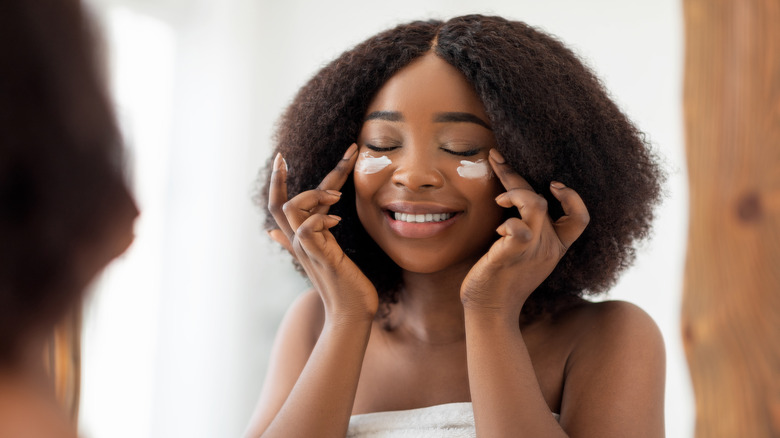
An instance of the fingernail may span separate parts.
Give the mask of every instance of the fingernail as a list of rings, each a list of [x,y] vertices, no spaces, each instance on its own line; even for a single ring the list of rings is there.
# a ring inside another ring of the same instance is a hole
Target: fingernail
[[[336,215],[328,215],[329,217],[338,221],[341,221],[342,219],[342,218]]]
[[[556,181],[552,181],[550,184],[552,187],[558,189],[562,189],[566,187],[565,185],[561,183]]]
[[[286,171],[287,169],[286,163],[280,152],[278,152],[274,160],[273,169],[274,171],[278,171],[282,169],[282,165]]]
[[[490,157],[492,157],[494,161],[501,164],[505,163],[505,158],[495,149],[491,149],[489,152]]]
[[[506,193],[503,193],[499,195],[495,198],[496,201],[500,201],[506,198]]]
[[[354,142],[347,150],[343,156],[342,160],[349,160],[354,154],[357,150],[357,146]]]
[[[342,194],[341,192],[334,190],[325,190],[327,193],[331,195],[340,197]]]
[[[284,170],[287,171],[289,170],[288,165],[285,159],[282,156],[282,162],[284,166]]]

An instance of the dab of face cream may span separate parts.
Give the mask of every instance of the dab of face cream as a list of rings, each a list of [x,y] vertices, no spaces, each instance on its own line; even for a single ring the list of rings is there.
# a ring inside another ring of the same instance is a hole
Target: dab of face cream
[[[490,167],[487,161],[483,159],[481,159],[474,162],[465,160],[460,161],[461,166],[457,167],[457,173],[462,177],[469,179],[473,179],[486,178],[490,176]]]
[[[369,152],[363,152],[360,156],[354,171],[365,174],[373,174],[382,170],[391,164],[391,160],[386,156],[374,157],[369,154]]]

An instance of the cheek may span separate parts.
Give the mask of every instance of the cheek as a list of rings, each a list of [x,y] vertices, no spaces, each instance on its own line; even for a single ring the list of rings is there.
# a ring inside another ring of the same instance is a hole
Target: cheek
[[[355,190],[355,199],[358,216],[362,223],[366,226],[367,213],[375,210],[372,205],[372,201],[375,195],[378,191],[386,178],[381,174],[370,174],[358,172],[357,169],[353,173],[353,179]]]
[[[375,157],[366,152],[360,154],[355,166],[355,173],[360,174],[369,175],[377,173],[389,166],[393,162],[386,156]]]
[[[476,178],[468,178],[460,176],[455,177],[460,191],[466,197],[471,200],[472,207],[476,208],[483,220],[492,224],[497,224],[503,216],[503,208],[495,202],[495,197],[507,190],[501,184],[499,179],[490,170],[487,176]]]
[[[461,160],[459,166],[455,169],[458,175],[463,178],[471,180],[484,180],[492,178],[494,176],[491,168],[487,160],[482,159],[475,161]]]
[[[353,174],[353,178],[355,186],[357,205],[359,213],[362,204],[370,202],[373,196],[379,189],[387,177],[387,172],[382,172],[393,162],[386,156],[375,157],[364,151],[358,158]]]
[[[362,173],[355,171],[353,174],[353,179],[355,188],[356,196],[358,200],[362,199],[366,200],[371,198],[381,185],[382,179],[379,175]]]
[[[475,161],[461,160],[454,170],[449,173],[451,182],[463,193],[475,203],[483,205],[493,204],[500,208],[495,202],[494,199],[497,195],[505,191],[499,180],[494,173],[489,163],[484,159],[480,159]]]

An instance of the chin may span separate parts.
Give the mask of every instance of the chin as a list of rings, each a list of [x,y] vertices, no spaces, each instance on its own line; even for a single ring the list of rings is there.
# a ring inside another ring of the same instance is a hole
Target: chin
[[[423,252],[416,252],[411,258],[407,255],[388,254],[391,259],[404,271],[419,274],[435,274],[450,270],[464,270],[464,276],[484,253],[475,256],[460,258],[449,258],[442,257],[441,252],[437,251],[427,254]]]

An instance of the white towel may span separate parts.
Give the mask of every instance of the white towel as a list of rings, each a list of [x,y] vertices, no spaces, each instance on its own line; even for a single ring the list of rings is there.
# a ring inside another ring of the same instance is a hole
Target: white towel
[[[472,405],[469,401],[460,403],[451,403],[416,409],[397,411],[382,412],[352,415],[346,438],[476,438]]]
[[[476,438],[472,402],[462,402],[460,403],[451,403],[416,409],[371,413],[355,415],[351,417],[347,434],[347,438]],[[555,419],[559,421],[559,414],[552,413]]]

